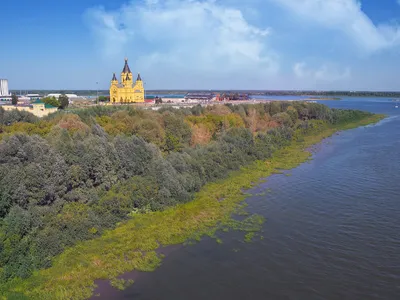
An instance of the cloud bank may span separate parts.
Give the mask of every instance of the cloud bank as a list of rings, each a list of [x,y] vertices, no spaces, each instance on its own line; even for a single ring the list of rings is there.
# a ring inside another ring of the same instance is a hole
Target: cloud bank
[[[347,35],[350,39],[365,51],[372,52],[392,47],[398,45],[400,41],[400,27],[387,24],[380,24],[376,26],[372,21],[362,10],[361,2],[356,0],[271,0],[289,10],[294,14],[305,19],[309,22],[313,22],[325,27],[340,31]]]
[[[351,78],[351,71],[348,67],[343,70],[339,70],[336,66],[325,64],[316,69],[309,68],[305,62],[299,62],[294,65],[293,70],[295,74],[298,78],[304,78],[313,80],[317,82],[320,81],[331,82],[343,80],[347,80]]]
[[[271,33],[271,28],[260,28],[250,24],[244,17],[240,10],[219,4],[215,1],[175,0],[149,0],[142,4],[131,3],[124,5],[119,9],[114,11],[106,11],[102,6],[88,10],[87,15],[92,29],[102,43],[101,47],[104,51],[104,55],[113,58],[127,54],[137,57],[136,63],[145,70],[157,69],[177,71],[182,75],[188,72],[195,73],[209,73],[211,77],[216,77],[248,76],[252,77],[269,76],[277,73],[279,69],[279,57],[268,45],[268,38]]]
[[[375,24],[362,9],[361,2],[356,0],[249,0],[245,2],[236,0],[144,0],[128,2],[113,11],[100,6],[86,10],[85,17],[104,60],[119,68],[123,57],[128,56],[133,69],[141,72],[153,88],[285,89],[319,87],[340,89],[344,87],[377,89],[379,82],[367,74],[379,73],[389,79],[388,66],[393,64],[386,56],[387,51],[400,48],[400,31],[397,25],[386,23]],[[310,40],[313,35],[319,38]]]

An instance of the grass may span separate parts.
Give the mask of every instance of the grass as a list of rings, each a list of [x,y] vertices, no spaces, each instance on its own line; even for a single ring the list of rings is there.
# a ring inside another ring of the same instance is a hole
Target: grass
[[[110,281],[111,285],[116,288],[120,290],[124,290],[126,288],[130,286],[134,283],[134,280],[130,279],[129,280],[114,278],[113,277]]]
[[[277,169],[282,170],[291,169],[308,160],[311,154],[305,149],[338,131],[378,122],[384,117],[380,115],[374,115],[356,122],[328,127],[317,133],[312,134],[292,142],[290,146],[276,152],[269,161],[259,161],[230,174],[229,178],[205,185],[192,202],[175,206],[164,211],[136,215],[130,220],[120,225],[115,229],[107,231],[99,238],[81,243],[68,249],[54,259],[52,267],[35,272],[29,279],[15,279],[0,286],[1,295],[2,299],[87,299],[93,294],[96,279],[111,279],[111,283],[118,288],[124,288],[126,283],[116,278],[120,275],[133,270],[142,271],[151,271],[161,265],[162,257],[155,252],[161,246],[179,244],[189,241],[199,241],[201,237],[206,235],[214,237],[217,230],[241,230],[246,232],[245,241],[251,241],[257,231],[261,228],[264,218],[257,215],[249,216],[242,221],[232,220],[232,214],[242,212],[244,206],[240,205],[246,196],[242,191],[250,188],[261,179],[275,173]],[[217,238],[218,243],[223,242]]]
[[[251,242],[252,242],[252,241],[255,236],[255,232],[250,232],[246,234],[244,238],[244,241],[248,243]]]

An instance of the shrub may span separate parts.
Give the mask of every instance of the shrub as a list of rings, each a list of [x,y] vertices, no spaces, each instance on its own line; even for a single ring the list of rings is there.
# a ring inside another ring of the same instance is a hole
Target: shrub
[[[156,112],[145,111],[128,106],[108,107],[99,106],[69,113],[58,112],[41,120],[28,113],[15,111],[7,112],[0,108],[0,121],[2,136],[0,143],[0,274],[3,281],[18,277],[28,277],[34,270],[51,266],[53,257],[79,241],[90,239],[98,236],[108,229],[138,213],[163,210],[172,205],[189,201],[205,184],[226,177],[231,172],[254,161],[268,159],[274,151],[288,145],[294,137],[299,141],[304,134],[317,133],[331,125],[362,119],[370,114],[358,111],[330,109],[322,105],[297,102],[273,102],[254,105],[231,105],[206,108],[199,106],[188,109],[163,108]]]

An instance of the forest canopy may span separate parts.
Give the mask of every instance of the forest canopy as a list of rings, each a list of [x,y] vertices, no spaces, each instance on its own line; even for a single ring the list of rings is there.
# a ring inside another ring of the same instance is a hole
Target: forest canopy
[[[196,192],[207,183],[226,177],[228,173],[257,160],[264,160],[302,134],[320,130],[328,126],[361,119],[370,114],[361,111],[331,109],[321,104],[300,102],[273,102],[253,105],[218,105],[206,107],[198,106],[182,109],[162,108],[158,111],[137,109],[131,106],[109,107],[96,107],[68,112],[58,112],[41,120],[28,113],[0,109],[0,281],[5,282],[16,277],[25,278],[31,275],[33,271],[51,266],[53,257],[77,242],[97,237],[120,222],[131,218],[132,214],[159,210],[191,200]]]

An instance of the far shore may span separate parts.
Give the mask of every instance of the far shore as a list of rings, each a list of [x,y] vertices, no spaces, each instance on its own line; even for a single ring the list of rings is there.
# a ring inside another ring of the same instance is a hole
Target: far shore
[[[297,101],[315,102],[321,100],[333,100],[331,99],[289,99],[285,100],[277,99],[260,99],[238,100],[214,101],[195,101],[185,102],[183,98],[163,98],[163,103],[159,104],[156,104],[152,102],[136,103],[117,103],[113,104],[109,103],[91,104],[86,105],[82,106],[71,106],[70,109],[81,109],[86,107],[90,107],[98,105],[103,106],[116,106],[129,105],[157,110],[163,107],[173,107],[177,108],[182,107],[193,107],[198,105],[205,106],[220,105],[229,104],[233,105],[250,104],[259,104],[268,103],[276,101],[299,102]]]

